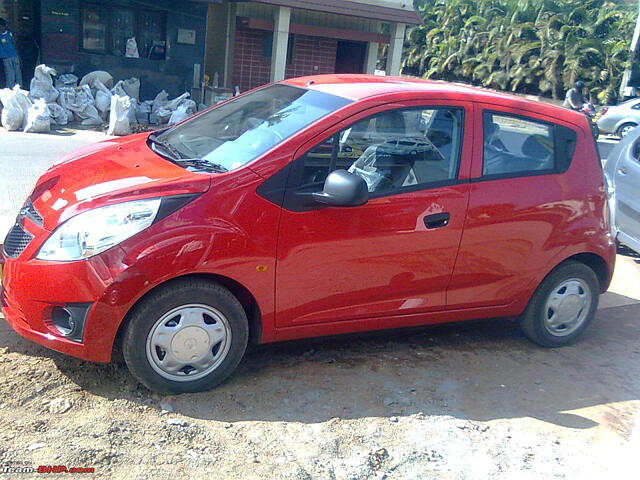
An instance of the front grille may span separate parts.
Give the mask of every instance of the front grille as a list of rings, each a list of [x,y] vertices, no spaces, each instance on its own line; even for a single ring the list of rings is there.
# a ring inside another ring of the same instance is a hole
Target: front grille
[[[27,200],[27,201],[22,211],[27,216],[28,216],[35,222],[39,225],[42,225],[43,219],[41,215],[33,205],[31,200]]]
[[[27,246],[33,238],[33,235],[26,231],[17,223],[10,231],[5,240],[4,245],[4,251],[7,256],[13,258],[17,257]]]

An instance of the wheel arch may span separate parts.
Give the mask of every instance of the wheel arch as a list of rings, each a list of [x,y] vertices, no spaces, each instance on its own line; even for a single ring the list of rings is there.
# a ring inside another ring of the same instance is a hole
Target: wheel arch
[[[606,292],[611,281],[611,273],[608,265],[604,258],[597,254],[589,252],[581,252],[568,257],[553,267],[547,274],[545,278],[560,266],[571,261],[581,263],[592,269],[598,278],[601,293]]]
[[[615,129],[613,133],[618,134],[618,133],[622,126],[623,126],[627,124],[632,124],[637,126],[640,125],[640,121],[627,117],[622,118],[624,119],[619,120],[616,124]]]
[[[602,256],[592,252],[581,252],[564,257],[561,261],[556,260],[551,267],[547,266],[547,269],[541,272],[541,276],[538,277],[529,284],[527,292],[523,298],[527,298],[524,302],[519,304],[520,312],[516,315],[520,315],[526,309],[538,288],[542,283],[548,277],[559,267],[569,262],[578,262],[592,269],[596,275],[600,286],[600,294],[607,291],[611,282],[612,274],[607,262]]]
[[[113,344],[113,349],[119,349],[121,344],[123,334],[129,321],[133,309],[142,301],[158,289],[166,286],[172,283],[188,279],[205,279],[212,283],[216,283],[228,289],[236,298],[241,304],[247,316],[249,323],[249,341],[252,345],[261,343],[262,333],[262,317],[259,305],[253,294],[242,284],[231,278],[223,275],[211,273],[191,273],[171,278],[158,284],[146,292],[131,305],[119,326]]]

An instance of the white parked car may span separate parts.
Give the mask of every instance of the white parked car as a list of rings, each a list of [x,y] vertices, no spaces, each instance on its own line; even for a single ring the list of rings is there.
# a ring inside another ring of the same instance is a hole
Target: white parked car
[[[612,216],[612,224],[615,236],[618,241],[640,254],[640,127],[628,133],[613,149],[605,166],[604,170],[609,192],[609,203]]]
[[[603,107],[600,118],[596,121],[601,133],[605,133],[614,134],[623,137],[640,124],[640,98],[634,98],[615,106]]]

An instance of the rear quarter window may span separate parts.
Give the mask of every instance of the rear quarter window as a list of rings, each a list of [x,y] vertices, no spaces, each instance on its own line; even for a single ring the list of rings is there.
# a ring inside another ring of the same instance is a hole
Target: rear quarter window
[[[483,115],[483,177],[508,177],[563,172],[568,168],[574,153],[577,135],[574,130],[561,125],[542,121],[524,116],[486,111]]]

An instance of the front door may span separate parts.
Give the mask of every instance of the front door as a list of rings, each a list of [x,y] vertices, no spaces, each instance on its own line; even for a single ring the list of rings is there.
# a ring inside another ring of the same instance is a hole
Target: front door
[[[640,136],[630,147],[622,150],[622,157],[618,159],[614,174],[615,194],[615,217],[616,225],[619,231],[619,241],[640,252]]]
[[[443,309],[446,303],[446,291],[454,266],[466,213],[469,185],[459,179],[468,174],[471,154],[471,133],[464,130],[463,123],[469,105],[457,104],[392,109],[368,116],[364,114],[333,128],[321,142],[302,148],[290,171],[279,233],[276,280],[276,323],[281,327],[377,318],[388,316],[407,315]],[[313,203],[305,193],[321,190],[328,173],[342,168],[362,177],[368,185],[370,196],[368,203],[358,207],[328,207]]]

